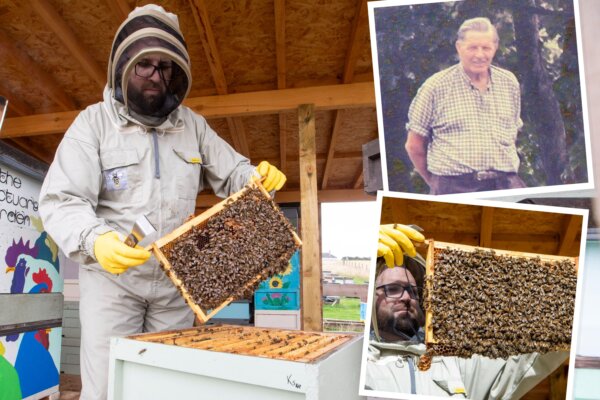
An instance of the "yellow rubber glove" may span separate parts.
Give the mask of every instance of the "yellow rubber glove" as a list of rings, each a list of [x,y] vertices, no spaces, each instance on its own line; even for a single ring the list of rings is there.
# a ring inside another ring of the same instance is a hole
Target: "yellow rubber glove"
[[[94,244],[94,253],[99,264],[107,271],[113,274],[119,274],[123,273],[128,269],[142,264],[148,260],[151,254],[150,252],[144,249],[139,245],[134,248],[127,246],[120,238],[116,231],[111,231],[98,236]]]
[[[383,257],[387,266],[391,268],[403,265],[403,253],[410,257],[415,257],[417,253],[413,241],[422,243],[425,239],[423,235],[415,229],[405,225],[399,224],[391,224],[387,225],[380,225],[377,257]]]
[[[262,183],[263,187],[268,191],[276,190],[276,191],[280,190],[285,183],[287,179],[285,175],[277,168],[266,161],[261,161],[257,167],[257,171],[264,179]]]

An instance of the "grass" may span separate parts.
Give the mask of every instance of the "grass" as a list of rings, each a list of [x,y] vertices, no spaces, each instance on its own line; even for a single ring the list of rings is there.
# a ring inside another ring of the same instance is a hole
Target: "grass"
[[[342,297],[338,303],[334,305],[323,305],[323,318],[328,319],[350,320],[355,321],[360,321],[360,299],[356,298],[350,298]]]

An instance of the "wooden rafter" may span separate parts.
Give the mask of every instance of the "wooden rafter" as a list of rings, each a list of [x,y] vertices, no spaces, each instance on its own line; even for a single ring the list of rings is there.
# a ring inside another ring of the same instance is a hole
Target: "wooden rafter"
[[[362,165],[361,165],[359,170],[354,181],[353,188],[355,189],[359,189],[364,186],[364,171]]]
[[[204,0],[189,0],[192,12],[202,44],[211,72],[218,95],[226,95],[228,92],[227,84],[214,34],[211,26],[207,8]],[[249,157],[249,153],[244,126],[241,118],[229,117],[227,121],[230,131],[234,141],[234,147],[237,152]]]
[[[129,5],[126,0],[105,0],[108,6],[114,14],[119,22],[119,24],[124,21],[127,17],[131,9]]]
[[[48,27],[52,30],[68,49],[73,57],[77,60],[82,67],[97,84],[102,90],[106,83],[106,74],[100,66],[95,62],[93,57],[82,43],[76,38],[75,34],[47,0],[30,0],[31,7],[44,21]]]
[[[26,137],[8,139],[8,143],[23,152],[31,155],[49,164],[52,160],[52,155],[41,151],[38,146],[32,145],[30,138]],[[29,105],[19,100],[17,97],[9,95],[9,91],[4,86],[0,84],[0,94],[1,94],[8,99],[8,107],[16,114],[20,116],[32,113],[33,111]]]
[[[37,146],[32,143],[31,139],[27,137],[19,138],[10,139],[9,144],[13,146],[19,150],[36,158],[48,164],[52,162],[54,155],[46,152],[41,149]]]
[[[360,46],[363,38],[368,32],[368,21],[367,0],[358,0],[356,13],[353,22],[352,29],[349,41],[349,45],[345,60],[342,78],[342,83],[349,83],[353,81],[356,62],[361,49]]]
[[[276,57],[277,73],[277,88],[281,90],[286,88],[286,76],[287,72],[286,67],[286,60],[285,25],[285,0],[274,0],[275,26]],[[287,122],[285,114],[281,113],[279,115],[279,124],[280,168],[284,173],[287,169],[286,157],[287,141]]]
[[[334,123],[328,149],[328,156],[325,165],[322,181],[321,188],[326,189],[328,184],[329,178],[330,173],[331,173],[337,139],[341,131],[341,126],[344,110],[336,110],[335,112]]]
[[[342,77],[342,83],[346,84],[351,82],[354,76],[354,72],[358,55],[360,51],[360,45],[364,35],[368,30],[367,0],[358,0],[357,7],[353,23],[344,65],[344,69]],[[327,188],[332,167],[337,139],[341,131],[341,127],[343,115],[343,110],[336,110],[334,118],[334,123],[328,149],[328,157],[326,161],[321,187],[323,189]]]
[[[8,99],[8,104],[9,110],[11,110],[16,114],[20,116],[28,115],[33,114],[33,110],[31,106],[23,101],[18,97],[12,94],[10,90],[0,82],[0,95],[1,95]]]
[[[287,120],[285,114],[281,113],[279,115],[279,127],[280,133],[279,137],[280,159],[280,168],[284,173],[287,169],[287,158],[286,154],[287,144]]]
[[[228,127],[232,136],[233,141],[235,149],[241,154],[249,158],[250,158],[250,153],[248,145],[246,138],[244,126],[241,117],[237,118],[227,118]]]
[[[492,247],[492,232],[494,213],[494,208],[490,207],[482,207],[479,244],[482,247]]]
[[[215,85],[217,89],[217,93],[222,95],[228,93],[227,85],[215,38],[213,33],[208,15],[208,12],[204,0],[189,0],[192,12],[203,47],[206,58],[210,68]]]
[[[571,251],[573,245],[578,232],[580,231],[582,223],[582,217],[577,215],[564,215],[564,222],[560,238],[557,255],[569,255]]]
[[[316,110],[326,110],[346,108],[362,108],[375,106],[375,99],[373,82],[341,85],[256,92],[252,93],[240,93],[217,96],[208,96],[188,99],[183,103],[206,118],[219,118],[233,116],[246,116],[278,113],[297,109],[299,104],[314,103]],[[80,111],[69,111],[56,113],[42,114],[31,116],[7,118],[0,134],[1,138],[39,135],[65,132]]]
[[[60,106],[64,110],[72,110],[78,108],[72,100],[62,89],[52,76],[41,68],[40,66],[23,51],[17,48],[13,43],[11,39],[6,36],[3,32],[0,32],[0,53],[5,60],[13,60],[18,63],[27,74],[35,80],[39,87],[46,95]]]

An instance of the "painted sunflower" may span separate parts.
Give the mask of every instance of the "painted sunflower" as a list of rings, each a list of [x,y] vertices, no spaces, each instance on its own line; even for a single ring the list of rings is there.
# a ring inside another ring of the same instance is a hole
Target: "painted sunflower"
[[[283,284],[282,279],[276,276],[275,276],[271,278],[269,282],[269,287],[273,289],[278,289],[282,288]]]

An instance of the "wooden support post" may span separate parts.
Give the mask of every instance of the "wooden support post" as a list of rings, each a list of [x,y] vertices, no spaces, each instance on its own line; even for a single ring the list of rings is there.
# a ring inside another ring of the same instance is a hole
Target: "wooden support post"
[[[302,228],[303,245],[302,252],[302,307],[303,313],[302,330],[322,331],[322,291],[321,280],[322,270],[321,265],[319,221],[319,210],[317,193],[316,141],[314,104],[303,104],[298,107],[299,135],[299,164],[300,176]]]

